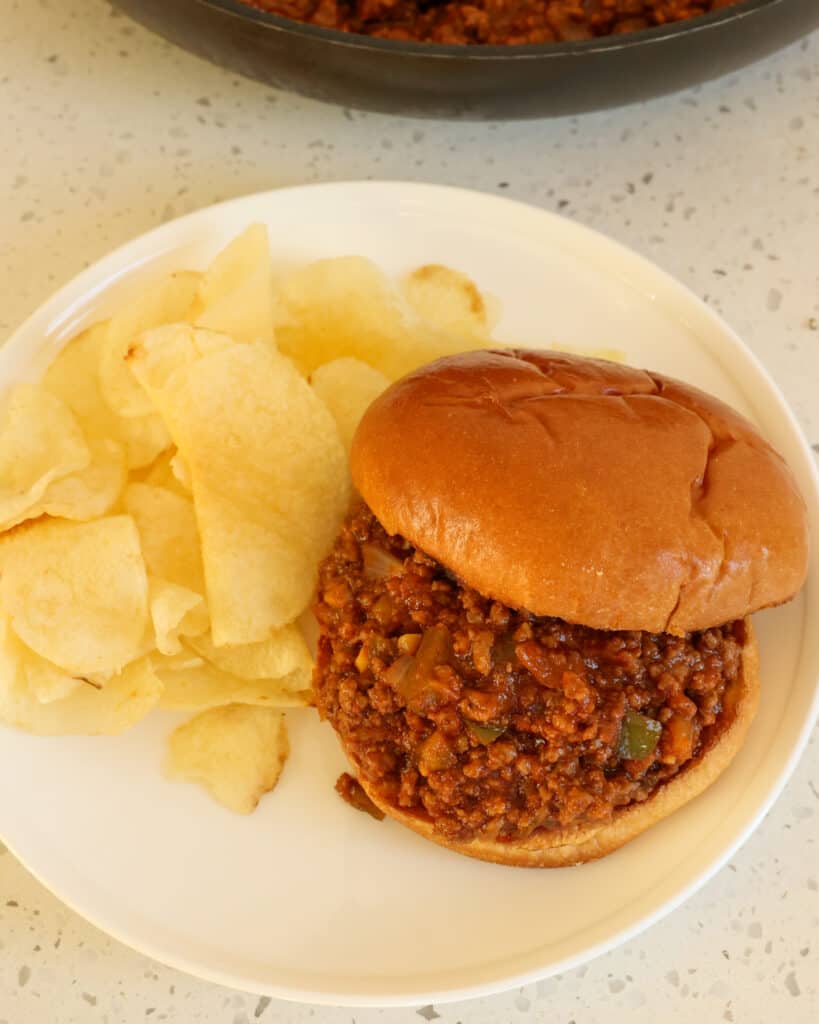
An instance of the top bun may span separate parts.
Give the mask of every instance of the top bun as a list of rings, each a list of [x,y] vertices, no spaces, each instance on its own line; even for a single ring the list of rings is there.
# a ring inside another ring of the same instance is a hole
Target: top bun
[[[801,586],[807,570],[808,540],[805,505],[787,465],[747,420],[717,399],[673,379],[610,362],[544,351],[507,350],[471,352],[438,360],[397,381],[369,407],[354,437],[351,458],[354,485],[388,532],[400,534],[481,593],[512,607],[600,629],[684,633],[727,622],[789,599]]]

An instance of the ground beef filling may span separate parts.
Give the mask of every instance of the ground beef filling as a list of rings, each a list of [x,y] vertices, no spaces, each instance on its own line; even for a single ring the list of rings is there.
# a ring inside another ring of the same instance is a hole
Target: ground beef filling
[[[360,506],[344,525],[332,551],[321,567],[316,612],[321,628],[315,683],[319,712],[334,725],[361,779],[379,800],[430,820],[443,837],[466,841],[478,835],[507,842],[526,837],[534,831],[607,821],[616,808],[643,801],[716,741],[730,719],[725,693],[741,670],[742,622],[679,637],[641,632],[606,632],[535,616],[483,597],[400,537],[387,535],[367,506]]]
[[[639,30],[695,17],[733,5],[742,0],[244,0],[250,6],[296,20],[324,27],[385,38],[452,44],[482,44],[501,45],[571,41]]]

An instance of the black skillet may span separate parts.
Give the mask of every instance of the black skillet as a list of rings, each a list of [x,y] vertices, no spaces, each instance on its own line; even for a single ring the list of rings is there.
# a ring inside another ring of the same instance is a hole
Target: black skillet
[[[112,0],[135,19],[179,45],[224,66],[278,87],[346,106],[410,115],[473,118],[523,118],[573,113],[615,106],[686,87],[734,70],[777,49],[819,25],[819,0],[749,0],[702,17],[629,34],[576,42],[510,46],[453,46],[377,39],[306,25],[244,6],[235,0]]]

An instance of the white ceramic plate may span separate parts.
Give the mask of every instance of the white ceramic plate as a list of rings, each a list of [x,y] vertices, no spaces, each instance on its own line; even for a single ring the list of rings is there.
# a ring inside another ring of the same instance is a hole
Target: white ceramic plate
[[[756,617],[762,657],[763,697],[750,737],[734,764],[706,794],[608,859],[582,867],[549,872],[499,867],[468,860],[426,842],[398,825],[351,812],[332,790],[344,763],[332,732],[308,711],[291,713],[292,756],[278,787],[247,820],[227,813],[194,786],[166,783],[159,774],[164,738],[178,718],[157,712],[125,737],[40,739],[0,729],[0,833],[24,863],[65,902],[112,935],[160,960],[219,982],[279,997],[352,1005],[416,1004],[490,993],[571,967],[612,947],[668,913],[716,871],[748,836],[782,788],[806,739],[817,707],[819,581],[815,564],[808,585],[796,602]],[[811,506],[814,549],[819,548],[816,480],[812,460],[790,412],[765,372],[724,323],[685,289],[640,257],[591,231],[542,211],[490,196],[429,186],[361,183],[296,188],[235,200],[167,224],[105,258],[62,290],[24,325],[0,352],[0,380],[35,376],[76,329],[105,313],[127,292],[169,269],[203,267],[221,246],[252,220],[268,223],[275,259],[282,264],[347,253],[362,253],[393,273],[433,260],[462,268],[503,303],[498,337],[542,348],[556,341],[588,349],[604,345],[622,349],[629,361],[680,377],[714,392],[751,417],[789,461]]]

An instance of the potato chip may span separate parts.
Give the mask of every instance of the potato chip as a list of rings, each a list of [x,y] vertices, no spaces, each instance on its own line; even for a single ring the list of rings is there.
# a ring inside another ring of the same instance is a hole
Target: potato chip
[[[278,679],[297,670],[301,671],[308,680],[304,688],[308,688],[312,667],[312,661],[306,642],[296,625],[284,625],[263,641],[244,645],[215,646],[209,632],[188,639],[188,646],[212,664],[223,671],[243,679]]]
[[[137,530],[130,516],[112,516],[85,523],[43,519],[19,528],[2,539],[2,575],[0,579],[0,604],[10,616],[14,632],[35,652],[72,674],[115,673],[139,654],[147,623],[147,579]]]
[[[309,375],[320,365],[340,357],[350,356],[361,360],[393,380],[434,359],[488,344],[491,339],[474,330],[455,329],[455,325],[464,319],[465,295],[472,281],[457,272],[432,272],[425,284],[423,274],[413,296],[427,315],[435,315],[438,320],[415,322],[406,313],[402,299],[382,272],[366,259],[351,256],[316,261],[285,276],[278,282],[276,296],[285,317],[276,327],[276,341],[280,350],[291,357],[304,374]],[[474,315],[466,320],[474,328]]]
[[[7,529],[28,517],[31,509],[38,503],[52,482],[87,466],[91,458],[84,436],[71,410],[58,398],[41,387],[29,384],[19,384],[14,387],[8,397],[0,422],[0,529]]]
[[[234,240],[217,256],[202,279],[197,298],[198,309],[194,315],[194,321],[198,327],[226,333],[239,342],[264,341],[271,344],[273,337],[273,291],[271,259],[266,227],[255,223]]]
[[[157,706],[161,688],[147,659],[142,659],[124,668],[121,673],[114,675],[100,690],[90,685],[80,687],[63,700],[39,705],[35,708],[16,706],[14,724],[30,732],[42,735],[117,735],[132,727]],[[0,707],[0,717],[5,711]]]
[[[323,364],[309,378],[315,391],[329,409],[335,420],[345,450],[349,454],[353,436],[364,411],[371,403],[390,383],[386,376],[359,360],[351,357],[345,357]]]
[[[494,340],[490,337],[438,331],[422,325],[414,333],[409,344],[398,346],[393,351],[389,360],[385,362],[384,371],[393,381],[421,366],[443,357],[477,349],[483,347],[503,347],[503,343]]]
[[[103,516],[113,508],[123,489],[126,477],[125,455],[123,447],[115,441],[91,440],[89,446],[92,460],[87,467],[54,481],[48,486],[37,507],[38,514],[44,513],[51,516],[77,520],[87,520]]]
[[[205,595],[205,584],[196,518],[192,501],[187,497],[163,488],[140,483],[131,483],[126,489],[124,496],[125,508],[136,524],[147,569],[151,574],[201,595]]]
[[[390,350],[397,344],[406,344],[407,326],[396,295],[382,272],[368,260],[355,256],[317,261],[288,274],[278,282],[277,296],[289,320],[276,328],[276,342],[281,351],[292,358],[305,375],[310,374],[321,364],[343,356],[355,357],[385,372],[385,364],[391,364]]]
[[[126,461],[129,469],[136,469],[150,464],[158,455],[169,447],[171,443],[170,435],[160,417],[156,413],[149,416],[127,418],[117,417],[115,430],[108,436],[124,445],[126,452]]]
[[[190,493],[182,487],[172,470],[171,463],[176,449],[172,446],[164,452],[148,466],[136,471],[132,471],[129,475],[129,482],[146,484],[150,486],[166,489],[185,497],[190,498]]]
[[[440,331],[468,337],[474,335],[485,337],[490,330],[489,318],[486,301],[471,278],[456,270],[437,264],[429,264],[416,269],[403,281],[403,293],[415,315],[425,323]]]
[[[181,453],[176,452],[171,459],[170,466],[172,475],[179,485],[186,493],[190,494],[192,490],[192,484],[190,468]]]
[[[199,285],[198,300],[206,306],[236,291],[256,268],[269,263],[270,259],[268,235],[266,227],[260,223],[255,223],[246,228],[242,233],[234,238],[212,260]]]
[[[196,362],[203,356],[230,348],[238,344],[229,335],[197,328],[185,323],[166,325],[143,333],[132,345],[126,358],[129,370],[142,385],[154,403],[154,394],[165,387],[170,377],[178,370]]]
[[[20,668],[25,685],[29,693],[39,702],[44,704],[63,699],[79,688],[92,684],[67,672],[41,657],[17,640],[20,651]]]
[[[207,632],[209,625],[208,611],[202,596],[184,587],[155,576],[149,576],[149,606],[154,632],[156,647],[163,655],[174,655],[182,650],[181,637],[198,635]]]
[[[75,336],[64,346],[47,369],[41,385],[66,403],[90,436],[100,437],[109,435],[109,423],[115,415],[104,405],[100,408],[103,400],[99,392],[97,373],[101,346],[107,335],[109,321],[99,321]],[[92,429],[95,420],[101,420],[100,429]]]
[[[69,342],[49,368],[40,389],[21,386],[0,422],[0,528],[15,528],[0,539],[0,719],[36,733],[117,733],[156,707],[202,712],[170,737],[168,771],[201,783],[226,806],[247,814],[276,782],[288,751],[282,709],[312,704],[312,662],[304,631],[318,628],[307,610],[320,559],[330,546],[352,495],[346,455],[362,413],[391,380],[438,356],[488,344],[492,313],[471,279],[442,265],[420,267],[398,288],[370,262],[358,257],[322,260],[287,275],[274,287],[266,228],[254,224],[221,252],[204,275],[186,272],[169,276]]]
[[[214,644],[249,643],[264,640],[271,630],[292,621],[306,605],[314,586],[318,562],[330,545],[349,502],[349,481],[344,453],[331,414],[287,359],[263,343],[250,343],[212,352],[165,375],[165,385],[152,393],[189,468],[201,541]],[[142,361],[149,363],[145,376],[151,376],[150,357],[138,344],[131,355],[136,375],[143,379]]]
[[[311,702],[310,673],[298,668],[279,679],[243,679],[221,670],[201,658],[194,661],[183,656],[167,660],[154,656],[153,666],[164,688],[160,703],[163,708],[178,710],[195,710],[232,704],[245,704],[280,708],[305,706]]]
[[[169,738],[166,772],[170,777],[201,783],[219,803],[238,813],[249,814],[254,810],[263,794],[273,789],[279,777],[288,753],[287,735],[283,715],[269,708],[235,705],[206,710],[176,729]]]
[[[101,393],[110,409],[122,417],[139,417],[153,414],[154,410],[150,400],[131,375],[126,360],[129,348],[142,333],[162,325],[183,321],[191,307],[199,285],[200,275],[192,272],[179,272],[148,288],[135,299],[120,309],[109,321],[98,368]]]
[[[32,655],[11,631],[6,616],[0,616],[0,721],[39,735],[64,735],[68,734],[109,735],[120,733],[140,720],[157,704],[161,691],[161,686],[146,657],[131,663],[101,686],[95,686],[83,679],[64,696],[43,702],[32,689],[29,662]]]
[[[143,467],[153,462],[162,451],[171,445],[170,437],[160,418],[155,412],[145,417],[122,418],[112,411],[102,397],[99,384],[98,369],[102,346],[107,336],[108,322],[104,321],[89,328],[71,340],[47,370],[42,385],[52,394],[63,400],[73,413],[89,440],[113,440],[125,446],[127,466],[131,469]]]
[[[190,499],[191,493],[190,471],[183,457],[172,446],[158,457],[150,466],[145,468],[142,472],[132,473],[130,477],[132,482],[138,482],[166,489]]]
[[[166,675],[167,673],[201,667],[204,662],[203,658],[189,647],[186,640],[180,651],[172,655],[160,655],[155,649],[152,654],[152,664],[158,675]]]

